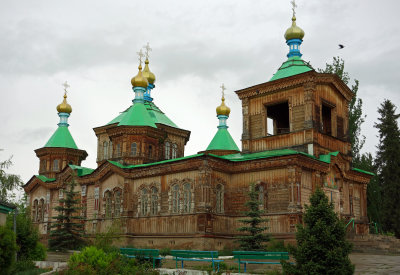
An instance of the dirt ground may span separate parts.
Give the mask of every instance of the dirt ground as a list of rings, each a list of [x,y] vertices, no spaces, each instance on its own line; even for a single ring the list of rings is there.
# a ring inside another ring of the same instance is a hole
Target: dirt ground
[[[364,275],[393,275],[400,274],[400,255],[380,255],[360,253],[354,253],[350,255],[352,263],[355,264],[355,274],[359,275],[363,274]],[[274,265],[254,265],[248,265],[248,269],[247,272],[261,273],[265,273],[266,269],[276,269],[281,270],[280,264]],[[185,268],[190,269],[195,266],[195,269],[199,269],[200,266],[204,266],[209,265],[208,263],[194,262],[185,262]],[[167,260],[163,262],[163,267],[168,268],[175,268],[175,261],[171,260]],[[228,267],[233,266],[237,267],[237,263],[232,260],[224,260],[224,261]],[[180,267],[180,263],[178,263],[178,267]],[[236,272],[232,270],[232,273]]]
[[[354,265],[355,263],[355,274],[359,274],[368,275],[372,274],[387,275],[391,275],[400,274],[400,255],[382,255],[360,254],[355,253],[350,255],[351,260]]]

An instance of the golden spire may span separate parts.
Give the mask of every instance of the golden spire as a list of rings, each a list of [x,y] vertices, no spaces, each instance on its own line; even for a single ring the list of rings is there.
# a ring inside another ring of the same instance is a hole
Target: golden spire
[[[62,103],[57,106],[57,109],[58,113],[66,113],[70,114],[72,112],[72,108],[71,105],[68,104],[66,98],[67,100],[67,90],[70,86],[68,85],[67,81],[62,85],[64,88],[64,98]]]
[[[221,105],[216,108],[217,115],[222,115],[229,116],[230,112],[230,108],[225,105],[225,101],[224,92],[226,89],[226,88],[223,83],[220,87],[222,90],[222,99]]]
[[[142,59],[144,55],[141,49],[137,54],[138,54],[139,60],[139,68],[138,66],[139,71],[137,75],[131,79],[131,83],[133,87],[140,87],[147,88],[148,84],[148,83],[147,79],[143,76],[142,72],[142,68],[141,63],[142,65]]]
[[[152,50],[149,45],[149,41],[143,48],[145,49],[145,54],[146,58],[145,63],[145,67],[143,71],[143,76],[147,78],[147,79],[150,84],[154,84],[154,83],[156,79],[155,75],[150,70],[148,65],[149,63],[149,52]]]
[[[293,0],[291,1],[293,14],[292,19],[292,26],[286,30],[285,34],[284,36],[286,40],[294,39],[298,39],[302,40],[305,34],[305,33],[301,28],[296,25],[296,13],[295,9],[297,6],[295,2],[295,0]]]

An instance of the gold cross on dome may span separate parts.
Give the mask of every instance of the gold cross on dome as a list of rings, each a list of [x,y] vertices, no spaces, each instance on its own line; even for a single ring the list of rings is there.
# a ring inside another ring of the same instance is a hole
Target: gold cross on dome
[[[71,87],[70,86],[67,82],[68,81],[64,81],[66,82],[61,85],[64,87],[65,95],[67,93],[67,89]]]
[[[142,49],[141,48],[139,52],[137,52],[138,58],[140,65],[142,64],[142,59],[144,56]]]
[[[223,84],[219,87],[222,89],[222,98],[224,98],[224,92],[226,89],[225,85],[222,83]]]
[[[149,57],[149,52],[153,50],[152,49],[149,45],[149,42],[146,43],[148,44],[142,47],[145,49],[145,54],[147,60]]]
[[[293,16],[295,16],[296,12],[295,13],[295,8],[297,8],[297,6],[295,2],[295,0],[292,0],[291,2],[292,6]]]

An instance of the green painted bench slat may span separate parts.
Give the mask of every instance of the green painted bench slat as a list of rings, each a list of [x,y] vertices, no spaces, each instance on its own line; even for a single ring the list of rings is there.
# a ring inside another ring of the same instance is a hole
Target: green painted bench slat
[[[176,268],[178,268],[178,266],[177,262],[181,260],[181,265],[183,269],[184,267],[184,261],[197,261],[212,262],[213,270],[214,272],[215,270],[215,263],[217,263],[217,272],[219,272],[219,263],[223,261],[224,260],[218,260],[218,251],[205,251],[183,250],[171,250],[171,254],[174,258],[175,256],[176,264]]]
[[[233,251],[234,258],[238,260],[237,261],[239,266],[239,274],[241,269],[241,264],[244,264],[244,272],[246,272],[246,268],[247,264],[280,264],[280,262],[260,261],[254,261],[255,260],[288,260],[289,258],[289,253],[287,252],[278,252],[258,251]],[[252,261],[248,261],[250,260],[254,260]]]
[[[155,264],[156,260],[160,260],[162,259],[159,255],[159,250],[157,249],[147,249],[129,248],[120,248],[120,253],[125,256],[130,258],[143,257],[147,259],[152,259],[153,264],[153,268],[155,268]]]

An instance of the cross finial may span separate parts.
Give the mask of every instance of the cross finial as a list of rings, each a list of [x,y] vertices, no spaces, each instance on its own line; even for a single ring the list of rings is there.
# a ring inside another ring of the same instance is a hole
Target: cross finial
[[[149,52],[153,50],[152,49],[149,45],[149,42],[146,43],[148,44],[142,47],[145,49],[145,54],[147,60],[149,57]]]
[[[292,7],[293,15],[294,17],[296,13],[295,9],[297,8],[296,2],[295,4],[295,0],[293,0],[291,1]]]
[[[222,89],[222,97],[224,100],[224,92],[226,89],[225,85],[222,83],[223,84],[219,87]]]
[[[142,49],[139,50],[141,51],[137,52],[138,58],[140,65],[140,67],[142,63],[142,59],[144,56]]]
[[[66,80],[62,85],[64,88],[65,94],[67,94],[67,90],[70,86],[67,82]]]

